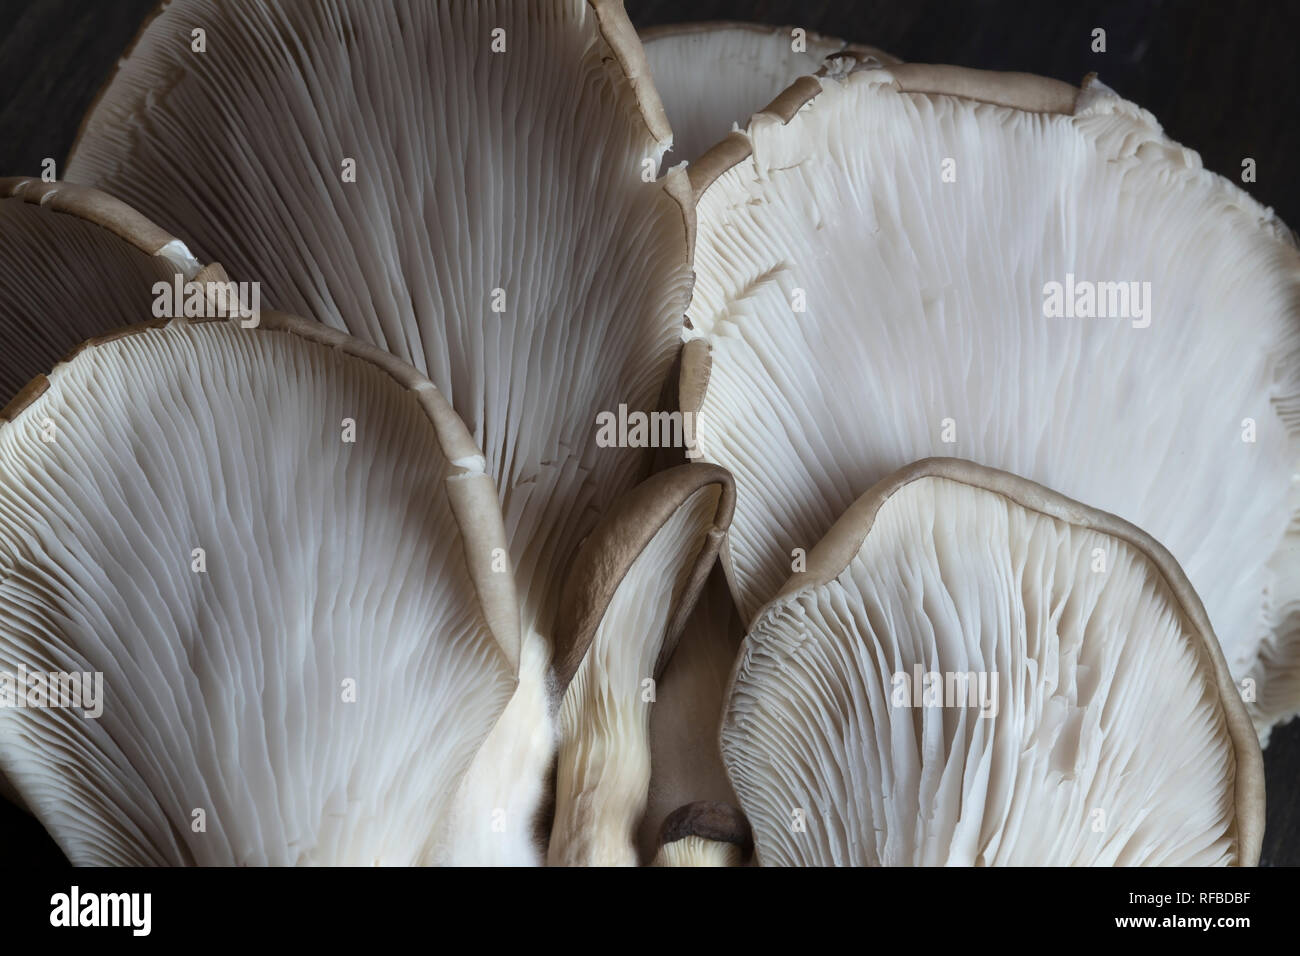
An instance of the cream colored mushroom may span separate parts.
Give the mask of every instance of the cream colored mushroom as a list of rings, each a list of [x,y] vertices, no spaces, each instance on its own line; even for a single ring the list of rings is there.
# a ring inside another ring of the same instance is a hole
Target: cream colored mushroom
[[[664,161],[669,165],[698,159],[708,149],[800,77],[818,72],[829,58],[842,57],[855,62],[895,63],[897,59],[874,48],[854,45],[793,26],[779,27],[737,22],[703,22],[651,27],[640,32],[653,78],[673,131],[673,144]]]
[[[581,542],[616,499],[648,474],[650,449],[599,445],[598,414],[651,411],[675,354],[689,287],[689,191],[681,172],[654,179],[671,136],[638,40],[619,3],[610,0],[519,2],[295,0],[252,7],[174,0],[150,22],[89,114],[69,161],[68,177],[106,189],[192,242],[197,255],[219,257],[235,278],[259,281],[267,305],[315,319],[383,348],[425,372],[467,424],[499,489],[524,622],[519,696],[478,766],[463,819],[508,863],[540,862],[541,852],[523,822],[538,814],[557,733],[546,683],[561,581]],[[510,842],[501,838],[498,818],[480,807],[503,810]],[[205,52],[193,51],[193,30],[203,30]]]
[[[807,551],[858,496],[896,468],[930,455],[957,455],[1019,474],[1134,522],[1170,549],[1198,589],[1259,731],[1300,709],[1300,261],[1287,228],[1239,188],[1202,168],[1196,154],[1166,139],[1153,117],[1091,79],[1081,89],[1043,78],[912,64],[802,80],[689,169],[699,198],[695,287],[683,364],[682,408],[695,413],[699,452],[735,475],[739,507],[721,558],[746,619],[774,595]]]
[[[808,562],[757,616],[738,660],[722,735],[723,754],[764,865],[1216,865],[1257,863],[1264,822],[1264,779],[1258,742],[1201,603],[1171,554],[1134,526],[1009,474],[955,459],[917,462],[880,482],[846,511],[808,556]]]
[[[650,732],[652,712],[657,706],[657,683],[712,566],[735,504],[730,476],[720,468],[686,464],[656,475],[625,496],[584,545],[571,571],[556,632],[565,639],[557,656],[557,678],[563,691],[559,722],[561,733],[556,776],[556,807],[547,858],[552,865],[637,865],[637,831],[646,806],[652,770]]]
[[[519,616],[511,575],[495,570],[506,543],[494,485],[467,430],[429,382],[406,364],[318,323],[267,313],[256,329],[228,321],[149,323],[93,340],[30,387],[0,415],[0,664],[11,700],[0,711],[0,770],[74,864],[412,864],[491,854],[474,831],[453,826],[457,789],[513,693],[519,650]],[[53,698],[51,678],[85,674],[73,697]]]

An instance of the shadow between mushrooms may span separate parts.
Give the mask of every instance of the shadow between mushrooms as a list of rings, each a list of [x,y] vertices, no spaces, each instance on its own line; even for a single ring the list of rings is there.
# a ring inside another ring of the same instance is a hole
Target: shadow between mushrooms
[[[720,568],[715,564],[658,683],[650,721],[651,779],[638,839],[642,861],[649,863],[659,854],[668,819],[693,804],[704,806],[733,805],[738,803],[723,766],[717,741],[729,680],[744,634],[744,625],[736,611]]]

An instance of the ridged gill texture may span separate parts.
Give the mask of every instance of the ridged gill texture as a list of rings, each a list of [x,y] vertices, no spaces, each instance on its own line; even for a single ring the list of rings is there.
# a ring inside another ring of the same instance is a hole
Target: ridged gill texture
[[[642,479],[651,462],[646,448],[598,446],[596,415],[654,407],[674,353],[690,287],[684,180],[654,181],[669,136],[639,43],[619,4],[601,0],[384,0],[282,0],[234,5],[207,0],[174,0],[148,27],[92,112],[70,161],[68,175],[121,196],[203,250],[216,250],[233,278],[260,280],[267,305],[317,319],[390,351],[427,374],[469,427],[499,491],[524,623],[519,695],[483,758],[466,819],[478,822],[482,846],[498,846],[502,863],[538,862],[527,825],[508,824],[508,842],[480,807],[498,807],[514,822],[535,818],[554,744],[545,683],[560,583],[581,541],[618,496]],[[192,30],[205,30],[206,53],[193,52]]]
[[[761,113],[747,131],[753,155],[717,176],[700,199],[695,288],[688,337],[707,340],[713,363],[696,430],[702,456],[733,471],[739,500],[726,554],[737,599],[748,621],[848,505],[883,476],[920,458],[954,455],[1018,474],[1136,524],[1170,549],[1200,594],[1260,731],[1300,708],[1300,259],[1286,227],[1239,188],[1202,168],[1196,154],[1166,139],[1153,117],[1094,82],[1079,94],[1074,115],[1029,112],[947,95],[901,92],[885,68],[821,80],[822,92],[788,122]],[[1074,317],[1053,314],[1052,282],[1071,300]],[[1085,286],[1096,291],[1090,317]]]
[[[717,511],[719,488],[707,484],[690,495],[647,544],[616,589],[586,655],[564,695],[559,716],[562,737],[556,773],[556,810],[548,858],[552,865],[634,866],[638,863],[637,828],[645,807],[651,772],[650,721],[657,694],[655,669],[673,610],[681,598]]]
[[[31,379],[46,372],[82,341],[150,316],[155,282],[172,283],[177,270],[165,257],[148,254],[98,224],[14,196],[0,197],[0,326],[5,344],[0,351],[0,407],[9,402]]]
[[[413,393],[371,363],[287,332],[178,321],[91,347],[50,373],[50,388],[13,421],[0,426],[0,671],[101,673],[102,715],[89,719],[82,708],[0,709],[0,768],[74,864],[288,865],[437,863],[463,835],[447,829],[452,800],[471,760],[510,698],[514,676],[486,624],[466,564],[467,546],[448,502],[447,481],[466,480],[444,455],[435,428]]]
[[[1216,865],[1236,862],[1235,813],[1236,759],[1204,643],[1166,579],[1145,554],[1123,539],[1021,505],[994,492],[946,478],[926,477],[908,483],[885,500],[851,561],[828,582],[800,587],[765,609],[746,638],[722,735],[723,752],[764,865]]]
[[[317,319],[389,351],[425,372],[468,425],[499,488],[527,626],[548,627],[556,590],[577,545],[614,498],[637,481],[649,463],[642,449],[596,447],[597,413],[654,406],[671,360],[689,288],[684,212],[654,175],[667,140],[660,107],[644,77],[625,76],[620,57],[639,58],[641,50],[619,7],[573,0],[530,2],[434,0],[285,0],[234,5],[207,0],[174,0],[149,25],[92,112],[69,164],[68,178],[104,188],[184,238],[204,261],[220,260],[234,279],[261,281],[266,306]],[[193,29],[205,30],[206,52],[192,51]],[[345,181],[348,160],[355,161],[355,182]]]

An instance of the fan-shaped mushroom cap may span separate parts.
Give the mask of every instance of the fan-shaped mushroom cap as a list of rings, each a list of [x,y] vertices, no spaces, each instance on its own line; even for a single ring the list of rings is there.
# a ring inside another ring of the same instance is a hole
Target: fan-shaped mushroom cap
[[[759,24],[731,22],[704,22],[651,27],[640,34],[656,87],[673,130],[673,145],[665,162],[694,161],[740,123],[787,88],[796,78],[818,72],[827,58],[839,55],[882,63],[894,63],[896,59],[874,48],[856,46],[797,27],[775,27]]]
[[[698,452],[735,475],[739,506],[722,557],[746,620],[775,593],[800,557],[856,497],[892,471],[922,457],[953,454],[1022,475],[1139,524],[1175,554],[1204,601],[1235,677],[1258,684],[1252,713],[1259,729],[1300,708],[1300,482],[1300,258],[1284,225],[1238,188],[1201,168],[1197,155],[1164,138],[1153,117],[1091,80],[1082,91],[1053,80],[916,64],[802,81],[690,169],[699,197],[695,288],[683,361],[682,408],[696,412]]]
[[[16,177],[0,179],[0,330],[6,345],[0,353],[0,403],[8,403],[27,382],[45,372],[79,343],[149,315],[154,283],[194,279],[201,268],[183,244],[130,208],[98,190],[63,183]]]
[[[548,629],[565,567],[608,504],[644,476],[644,449],[596,447],[596,414],[652,407],[674,354],[689,283],[686,180],[652,181],[670,134],[633,29],[618,2],[565,0],[538,3],[333,0],[291,0],[249,7],[202,0],[173,0],[150,22],[90,113],[69,162],[69,178],[104,188],[185,236],[200,255],[217,255],[235,278],[261,280],[264,300],[275,308],[317,319],[389,351],[424,371],[467,423],[500,489],[527,622]],[[204,30],[205,52],[192,50],[194,29]],[[347,181],[346,160],[355,160],[355,182]]]
[[[101,708],[0,707],[0,768],[75,864],[436,863],[464,836],[446,828],[459,782],[511,696],[519,647],[518,610],[510,574],[494,573],[493,557],[506,543],[494,488],[469,434],[442,397],[413,368],[319,324],[266,313],[257,329],[226,321],[153,323],[94,340],[23,393],[0,417],[0,666],[7,675],[102,674]]]
[[[730,475],[714,466],[684,465],[655,475],[625,496],[585,543],[570,572],[557,630],[566,640],[557,651],[557,677],[564,690],[559,719],[561,734],[556,777],[556,807],[547,860],[555,865],[635,865],[638,861],[636,834],[645,807],[651,771],[650,722],[660,676],[712,566],[735,504]]]
[[[741,867],[752,850],[752,836],[749,826],[742,813],[732,805],[718,802],[696,802],[679,808],[663,820],[658,851],[651,865],[658,867]]]
[[[808,564],[757,617],[738,661],[722,736],[723,756],[754,832],[759,859],[766,865],[1030,864],[1193,865],[1257,862],[1263,825],[1263,771],[1257,740],[1202,606],[1176,562],[1158,543],[1131,525],[1022,479],[960,460],[920,462],[883,481],[852,506],[810,554]]]
[[[133,209],[99,190],[61,181],[49,182],[28,177],[0,177],[0,332],[6,344],[0,355],[0,404],[6,404],[74,348],[89,339],[133,323],[150,313],[157,283],[226,280],[220,265],[202,266],[182,243]],[[0,798],[21,805],[22,799],[0,773]]]
[[[508,791],[470,801],[505,811],[506,827],[470,808],[484,841],[502,848],[501,862],[521,862],[535,850],[502,837],[527,833],[553,743],[544,690],[552,625],[565,570],[602,513],[649,470],[648,449],[599,445],[598,414],[652,409],[676,349],[690,282],[689,188],[681,171],[653,181],[670,133],[634,31],[617,0],[514,2],[291,0],[249,7],[196,0],[173,0],[149,24],[87,118],[69,163],[69,176],[102,187],[179,230],[203,253],[215,249],[236,278],[261,280],[264,302],[341,328],[410,362],[427,374],[469,427],[499,488],[524,622],[519,698],[484,753],[475,792]],[[195,52],[193,30],[203,30],[205,52]]]

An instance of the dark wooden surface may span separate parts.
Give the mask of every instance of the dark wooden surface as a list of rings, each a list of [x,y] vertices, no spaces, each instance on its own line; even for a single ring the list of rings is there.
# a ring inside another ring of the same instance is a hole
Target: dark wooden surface
[[[1244,187],[1295,227],[1300,227],[1300,74],[1295,61],[1296,36],[1300,34],[1300,2],[1248,3],[1135,2],[1012,3],[1001,0],[930,2],[926,0],[625,0],[637,26],[693,20],[733,19],[792,25],[877,46],[908,60],[1037,73],[1076,83],[1091,71],[1114,89],[1152,111],[1173,138],[1201,153],[1205,166],[1237,181],[1244,156],[1257,160],[1258,181]],[[62,165],[80,119],[102,81],[155,4],[155,0],[0,0],[0,175],[38,174],[45,156]],[[1300,723],[1278,729],[1266,754],[1269,804],[1263,863],[1275,865],[1300,864]],[[38,825],[7,806],[0,808],[0,842],[13,860],[58,862],[62,857]],[[1098,26],[1107,30],[1107,53],[1092,54],[1091,31]]]

